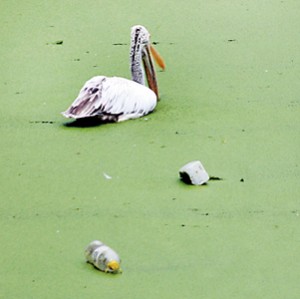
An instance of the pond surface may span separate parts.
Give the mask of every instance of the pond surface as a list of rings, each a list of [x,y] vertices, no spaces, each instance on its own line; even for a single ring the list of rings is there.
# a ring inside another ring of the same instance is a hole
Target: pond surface
[[[299,282],[300,206],[299,202],[300,120],[300,39],[300,5],[298,1],[240,1],[126,1],[25,1],[1,1],[0,7],[1,41],[0,49],[1,79],[1,115],[0,132],[1,136],[0,283],[0,298],[222,298],[298,298]],[[143,118],[122,123],[88,127],[68,126],[69,121],[60,115],[72,102],[85,81],[95,75],[130,77],[128,63],[130,26],[141,23],[148,28],[157,49],[166,60],[166,72],[157,72],[161,98],[155,112]],[[96,270],[84,261],[84,248],[93,239],[101,239],[121,255],[123,274],[109,275]],[[178,171],[186,162],[200,159],[210,176],[223,178],[199,187],[186,185],[179,181]]]

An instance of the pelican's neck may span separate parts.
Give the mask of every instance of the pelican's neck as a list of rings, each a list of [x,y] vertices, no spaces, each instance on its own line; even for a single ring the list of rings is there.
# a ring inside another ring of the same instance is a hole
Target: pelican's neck
[[[131,73],[132,81],[134,81],[140,84],[145,85],[145,73],[142,64],[142,48],[143,46],[136,41],[138,40],[132,40],[131,43],[130,62]]]

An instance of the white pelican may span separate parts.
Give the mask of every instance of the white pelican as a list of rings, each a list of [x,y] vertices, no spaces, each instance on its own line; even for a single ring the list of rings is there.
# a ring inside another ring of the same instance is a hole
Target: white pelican
[[[163,60],[150,43],[150,35],[146,28],[140,25],[131,27],[130,67],[131,71],[132,81],[124,78],[116,77],[95,76],[86,82],[80,91],[78,96],[69,108],[61,114],[68,118],[78,119],[95,118],[101,121],[118,122],[141,117],[153,111],[156,106],[158,99],[158,90],[155,71],[152,61],[151,54],[159,66],[164,69],[165,65]],[[145,86],[145,76],[147,79],[149,88]]]

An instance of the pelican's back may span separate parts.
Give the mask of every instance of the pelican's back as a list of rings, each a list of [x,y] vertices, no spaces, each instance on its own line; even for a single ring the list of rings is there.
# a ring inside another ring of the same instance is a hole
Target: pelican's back
[[[147,87],[130,80],[118,77],[112,77],[96,76],[87,81],[81,90],[78,96],[72,104],[63,114],[65,116],[69,118],[79,119],[84,118],[96,117],[104,121],[108,120],[113,121],[123,121],[129,119],[137,118],[147,114],[153,111],[157,103],[157,98],[154,92]]]

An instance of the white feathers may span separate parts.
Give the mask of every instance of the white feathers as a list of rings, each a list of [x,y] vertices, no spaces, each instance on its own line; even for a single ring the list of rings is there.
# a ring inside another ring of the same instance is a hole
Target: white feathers
[[[107,174],[108,173],[103,172],[104,179],[105,177],[107,180],[111,180],[112,178],[113,177]]]
[[[120,272],[120,265],[121,261],[117,253],[112,249],[103,243],[97,240],[96,240],[92,242],[91,242],[85,250],[85,254],[86,260],[100,270],[105,272],[116,273]]]
[[[96,76],[87,81],[81,90],[78,96],[68,110],[62,113],[65,117],[77,119],[91,117],[97,117],[104,120],[110,117],[115,117],[114,121],[124,121],[124,120],[137,118],[152,112],[156,106],[157,100],[155,93],[147,87],[132,81],[118,77],[112,77]]]

